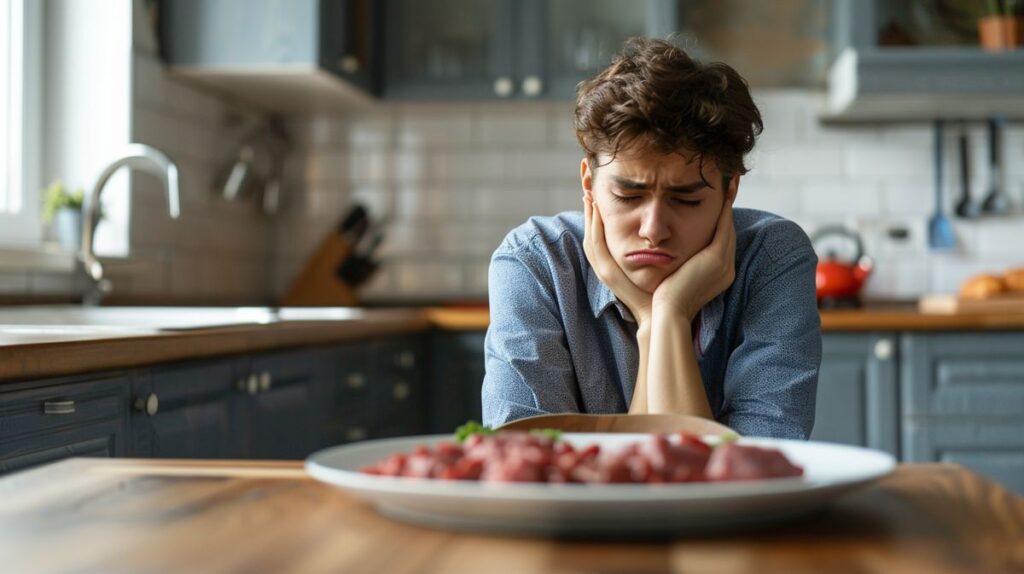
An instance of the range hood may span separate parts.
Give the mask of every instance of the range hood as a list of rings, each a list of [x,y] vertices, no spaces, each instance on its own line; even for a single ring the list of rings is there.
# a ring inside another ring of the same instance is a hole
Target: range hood
[[[829,70],[827,106],[820,119],[825,123],[854,122],[928,121],[938,118],[956,120],[982,119],[997,115],[1013,119],[1024,118],[1024,50],[1001,53],[990,53],[977,48],[886,48],[866,49],[845,48]]]

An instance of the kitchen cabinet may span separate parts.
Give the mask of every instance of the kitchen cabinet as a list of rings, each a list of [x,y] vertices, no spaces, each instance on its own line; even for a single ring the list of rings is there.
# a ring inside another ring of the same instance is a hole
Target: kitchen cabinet
[[[500,99],[573,98],[576,84],[601,69],[629,36],[665,36],[675,31],[676,3],[668,0],[645,0],[627,3],[614,0],[440,0],[427,3],[413,0],[388,0],[385,18],[388,44],[384,93],[387,98],[408,99]]]
[[[903,339],[902,393],[903,441],[904,459],[910,462],[950,462],[959,463],[1000,481],[1018,493],[1024,493],[1024,332],[1007,333],[907,334]]]
[[[485,331],[439,331],[434,334],[431,341],[431,355],[433,359],[430,372],[432,380],[429,402],[429,428],[431,433],[450,433],[469,420],[482,421],[481,388],[485,372],[484,349]]]
[[[815,423],[810,439],[876,448],[898,456],[898,336],[894,333],[855,334],[851,333],[828,333],[823,335],[823,354],[818,384]]]
[[[326,371],[325,352],[319,348],[266,355],[259,355],[240,360],[237,364],[236,386],[241,391],[234,400],[239,414],[239,442],[246,458],[265,459],[301,459],[315,451],[318,416],[311,406],[316,404],[315,397],[318,385],[330,384],[323,378]]]
[[[370,0],[175,0],[161,2],[160,21],[162,55],[174,73],[211,88],[276,111],[295,112],[338,107],[352,101],[366,101],[379,92],[381,45],[381,3]]]
[[[827,107],[821,119],[832,122],[932,120],[938,118],[958,120],[983,119],[996,115],[1018,118],[1024,116],[1024,55],[1020,50],[997,53],[987,52],[978,46],[976,23],[978,16],[990,9],[985,2],[948,4],[944,6],[873,0],[839,0],[835,6],[834,24],[838,54],[829,71]]]
[[[45,386],[0,394],[0,474],[11,472],[75,456],[113,457],[128,455],[128,419],[129,379],[118,376],[87,379],[81,382]]]
[[[132,456],[174,458],[241,458],[246,454],[238,440],[238,430],[233,422],[238,418],[231,400],[238,392],[235,387],[235,368],[232,360],[212,360],[157,368],[140,371],[134,378],[132,398]]]
[[[425,370],[427,366],[423,340],[416,338],[401,338],[393,340],[382,340],[374,343],[370,350],[373,358],[375,379],[373,387],[375,391],[374,402],[378,421],[377,436],[387,437],[423,434],[427,431],[428,408]]]

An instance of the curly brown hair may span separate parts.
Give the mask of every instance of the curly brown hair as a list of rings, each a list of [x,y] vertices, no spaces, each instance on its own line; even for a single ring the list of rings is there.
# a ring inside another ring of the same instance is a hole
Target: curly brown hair
[[[648,150],[666,154],[685,150],[698,156],[702,175],[705,158],[714,160],[725,178],[748,172],[743,157],[753,149],[756,137],[764,130],[761,115],[752,99],[746,81],[731,67],[723,63],[702,63],[693,59],[682,49],[667,41],[647,38],[631,38],[606,69],[578,86],[574,122],[577,138],[593,167],[597,167],[597,154],[606,154],[614,158],[621,149]]]

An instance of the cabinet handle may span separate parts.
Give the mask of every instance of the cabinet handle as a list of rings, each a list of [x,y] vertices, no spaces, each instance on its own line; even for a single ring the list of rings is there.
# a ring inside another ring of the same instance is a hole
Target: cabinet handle
[[[353,442],[362,440],[366,439],[368,434],[366,429],[363,427],[358,426],[354,427],[351,427],[345,431],[345,438],[346,442]]]
[[[249,376],[239,379],[236,385],[239,391],[246,393],[250,395],[254,395],[258,393],[260,388],[260,384],[259,377],[255,374],[250,374]]]
[[[259,391],[262,392],[266,392],[270,390],[272,386],[272,376],[269,371],[265,371],[260,373],[258,381]]]
[[[352,389],[359,389],[365,387],[365,378],[362,374],[358,373],[354,373],[349,375],[346,379],[347,386]]]
[[[528,76],[523,81],[522,86],[522,90],[525,95],[529,97],[535,97],[540,95],[543,90],[543,82],[538,76]]]
[[[159,401],[158,397],[155,393],[151,393],[144,397],[137,397],[134,402],[134,408],[136,411],[143,412],[149,416],[153,416],[158,413],[159,405]]]
[[[874,354],[877,360],[888,360],[892,358],[894,349],[892,341],[889,339],[879,339],[874,346]]]
[[[400,383],[396,383],[393,388],[393,396],[395,400],[402,401],[406,399],[410,395],[411,389],[409,384],[404,382]]]
[[[414,367],[416,363],[416,359],[415,354],[411,351],[402,351],[397,358],[397,362],[400,367],[408,369]]]
[[[346,55],[340,58],[338,63],[341,70],[346,73],[351,74],[357,73],[360,69],[360,63],[358,58],[353,55]]]
[[[508,77],[498,77],[494,83],[494,90],[497,95],[504,98],[511,96],[514,88],[512,80]]]
[[[43,404],[43,410],[45,415],[61,415],[72,414],[76,412],[74,400],[58,401],[54,401],[45,401]]]

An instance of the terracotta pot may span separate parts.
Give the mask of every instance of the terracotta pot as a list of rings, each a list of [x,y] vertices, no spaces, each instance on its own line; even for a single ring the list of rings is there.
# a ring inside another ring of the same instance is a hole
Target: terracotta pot
[[[978,24],[980,43],[985,50],[995,52],[1013,50],[1024,41],[1022,34],[1024,18],[1015,16],[987,16],[979,19]]]

